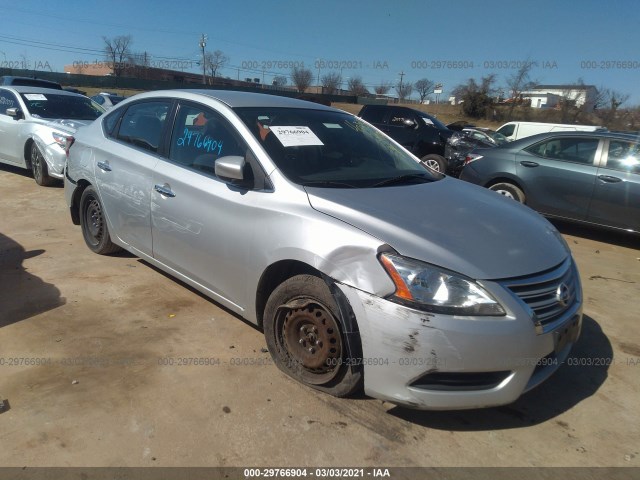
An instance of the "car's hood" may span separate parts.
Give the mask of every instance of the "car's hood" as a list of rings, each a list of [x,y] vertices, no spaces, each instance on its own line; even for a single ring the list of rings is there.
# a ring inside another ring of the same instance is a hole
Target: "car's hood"
[[[312,208],[348,223],[372,235],[395,249],[398,253],[455,271],[476,279],[501,279],[531,274],[556,266],[566,258],[569,252],[556,229],[536,212],[512,200],[480,187],[448,177],[432,183],[365,189],[305,188]]]

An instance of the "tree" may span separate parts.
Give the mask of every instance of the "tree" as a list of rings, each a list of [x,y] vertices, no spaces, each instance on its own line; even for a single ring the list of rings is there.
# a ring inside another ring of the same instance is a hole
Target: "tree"
[[[410,97],[413,92],[413,84],[411,83],[400,83],[400,82],[396,85],[395,89],[398,95],[399,101],[403,101]]]
[[[625,103],[629,98],[630,96],[614,90],[602,87],[597,91],[599,92],[595,101],[594,109],[604,125],[609,128],[618,128],[616,125],[619,114],[619,107]],[[624,125],[620,128],[624,129]]]
[[[379,95],[386,95],[390,90],[392,86],[391,83],[387,82],[381,82],[379,85],[374,88],[375,93]]]
[[[462,105],[463,112],[468,116],[474,118],[481,118],[486,116],[493,103],[492,96],[494,89],[494,85],[496,78],[494,73],[481,78],[480,82],[476,82],[472,77],[464,84],[459,85],[453,89],[452,94],[463,102]]]
[[[321,83],[323,87],[324,93],[330,94],[334,94],[340,89],[342,82],[342,77],[339,73],[335,72],[331,72],[322,76]]]
[[[282,75],[278,75],[273,78],[272,85],[276,86],[277,87],[282,87],[286,85],[287,85],[287,80],[286,76]]]
[[[347,83],[348,89],[352,95],[361,96],[369,93],[368,89],[364,84],[362,78],[359,76],[354,76],[349,79]]]
[[[423,103],[427,96],[433,93],[434,82],[425,78],[415,81],[415,88],[420,98],[420,103]]]
[[[506,81],[508,87],[510,92],[510,102],[507,118],[511,119],[513,115],[513,112],[517,104],[521,102],[522,92],[530,89],[539,82],[530,79],[530,74],[533,64],[529,59],[523,61],[521,66],[516,73],[512,74]]]
[[[120,77],[128,67],[128,62],[132,55],[130,48],[133,40],[131,35],[127,35],[123,36],[117,36],[112,39],[102,36],[105,45],[104,49],[106,58],[113,66],[113,72],[116,77]]]
[[[205,68],[210,74],[209,84],[213,85],[215,81],[215,78],[219,70],[225,66],[229,62],[229,57],[224,54],[221,50],[216,50],[213,52],[207,52],[204,57],[205,64]]]
[[[296,66],[292,69],[291,76],[293,82],[297,89],[299,93],[304,93],[311,84],[313,78],[313,74],[311,70]]]

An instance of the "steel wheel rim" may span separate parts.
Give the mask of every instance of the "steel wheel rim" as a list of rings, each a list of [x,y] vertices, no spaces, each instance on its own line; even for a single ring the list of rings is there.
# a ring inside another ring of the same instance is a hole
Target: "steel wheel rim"
[[[516,200],[515,196],[510,192],[506,190],[498,189],[500,190],[493,190],[497,193],[501,195],[511,199]]]
[[[101,209],[100,204],[95,197],[92,197],[88,200],[85,212],[85,222],[87,234],[93,245],[99,244],[103,236],[104,228],[104,221]]]
[[[301,308],[294,308],[286,310],[281,314],[278,339],[285,354],[288,367],[294,369],[307,382],[311,384],[324,384],[333,379],[339,371],[343,349],[341,335],[336,320],[327,308],[318,303],[313,302]]]

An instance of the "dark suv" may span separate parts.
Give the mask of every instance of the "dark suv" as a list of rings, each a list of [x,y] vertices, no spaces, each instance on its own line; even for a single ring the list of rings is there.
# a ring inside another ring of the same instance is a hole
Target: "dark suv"
[[[60,84],[56,82],[46,80],[27,77],[9,76],[0,76],[0,85],[9,86],[26,86],[46,88],[55,89],[61,90],[62,88]]]
[[[448,171],[448,163],[444,156],[447,139],[454,133],[436,118],[423,112],[406,107],[387,105],[364,105],[358,116],[372,124],[395,140],[433,169],[442,172]]]

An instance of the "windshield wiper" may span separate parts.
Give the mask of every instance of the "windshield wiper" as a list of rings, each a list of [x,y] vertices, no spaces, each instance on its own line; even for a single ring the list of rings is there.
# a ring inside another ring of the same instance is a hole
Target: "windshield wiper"
[[[310,181],[301,183],[302,186],[316,187],[323,187],[344,188],[359,188],[356,186],[351,184],[333,181]]]
[[[428,182],[434,181],[434,179],[425,174],[419,173],[413,174],[406,174],[391,178],[387,179],[371,185],[371,188],[403,183],[419,179]]]

